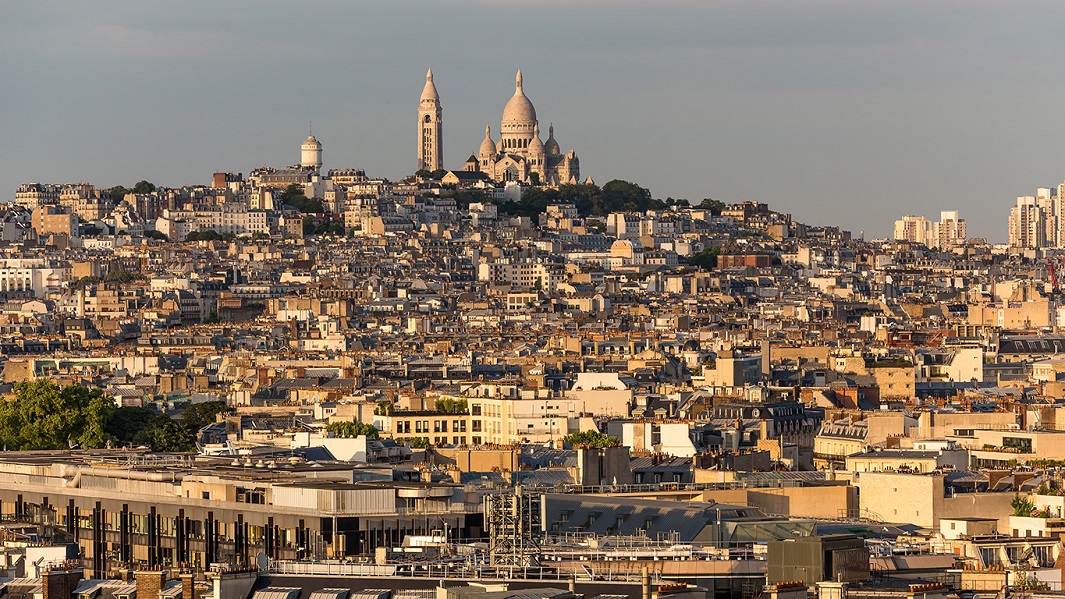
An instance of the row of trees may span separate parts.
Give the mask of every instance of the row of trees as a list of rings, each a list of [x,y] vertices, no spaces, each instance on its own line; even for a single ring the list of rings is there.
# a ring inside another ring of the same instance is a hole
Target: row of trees
[[[146,180],[142,180],[134,185],[132,188],[127,188],[121,185],[117,185],[107,190],[110,196],[116,201],[120,201],[124,199],[126,195],[130,193],[143,194],[147,194],[156,191],[156,186],[152,183]]]
[[[548,205],[562,203],[573,204],[582,216],[605,216],[613,212],[626,211],[642,212],[648,210],[663,210],[675,206],[688,207],[692,204],[686,199],[665,198],[665,200],[653,198],[649,190],[631,182],[616,179],[606,183],[601,188],[594,184],[567,184],[554,188],[541,188],[535,187],[524,190],[520,201],[515,203],[505,202],[499,205],[499,211],[508,214],[526,216],[535,216],[545,211]],[[709,210],[716,215],[720,215],[725,206],[722,202],[705,197],[697,207]]]
[[[339,422],[334,422],[327,425],[326,430],[338,437],[356,437],[364,435],[369,438],[376,439],[380,438],[379,432],[373,425],[360,422],[348,422],[343,421]]]
[[[203,230],[191,232],[186,236],[185,241],[233,241],[237,236],[232,233],[219,233],[212,229],[207,229]]]
[[[196,431],[215,420],[216,414],[232,410],[223,402],[207,402],[190,406],[184,412],[180,421],[146,407],[119,407],[99,388],[90,389],[81,385],[71,385],[61,388],[49,379],[20,382],[15,387],[15,400],[0,402],[0,440],[8,450],[41,450],[79,447],[88,449],[116,445],[148,446],[154,451],[188,451],[194,448]]]
[[[581,431],[569,434],[563,438],[564,442],[574,448],[600,448],[617,447],[621,445],[621,441],[615,436],[602,433],[598,431],[591,430],[589,431]]]

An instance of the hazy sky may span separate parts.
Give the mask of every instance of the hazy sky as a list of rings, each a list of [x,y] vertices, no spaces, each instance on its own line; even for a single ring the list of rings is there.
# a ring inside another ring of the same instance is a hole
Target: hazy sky
[[[518,66],[544,133],[552,121],[562,150],[577,149],[583,174],[601,183],[620,177],[648,187],[656,197],[762,201],[807,223],[842,225],[869,238],[887,235],[894,219],[911,212],[938,218],[938,210],[960,209],[972,234],[1004,241],[1008,210],[1016,197],[1065,180],[1065,146],[1060,141],[1065,110],[1065,34],[1065,2],[929,1],[587,0],[547,1],[386,0],[379,2],[73,0],[66,2],[0,0],[0,197],[11,200],[19,183],[89,181],[103,187],[146,179],[161,185],[207,184],[213,171],[247,172],[258,166],[295,164],[310,121],[324,146],[325,168],[358,167],[375,176],[398,178],[414,169],[417,102],[427,65],[432,65],[444,109],[445,166],[458,169],[481,142],[486,121],[495,133]]]

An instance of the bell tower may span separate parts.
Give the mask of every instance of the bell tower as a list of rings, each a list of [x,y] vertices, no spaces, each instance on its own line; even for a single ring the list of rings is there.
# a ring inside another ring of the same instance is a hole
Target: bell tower
[[[421,96],[418,111],[418,155],[417,170],[425,169],[431,171],[443,169],[442,152],[442,109],[439,96],[433,80],[433,74],[431,68],[427,71],[425,84]]]

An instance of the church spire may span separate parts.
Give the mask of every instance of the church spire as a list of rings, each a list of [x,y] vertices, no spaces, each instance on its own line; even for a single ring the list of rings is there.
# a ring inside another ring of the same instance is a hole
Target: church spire
[[[519,68],[516,75],[516,92],[521,92],[523,83],[521,70]]]
[[[421,100],[434,100],[439,101],[439,95],[435,86],[433,77],[433,73],[430,66],[426,74],[426,82],[421,95]]]

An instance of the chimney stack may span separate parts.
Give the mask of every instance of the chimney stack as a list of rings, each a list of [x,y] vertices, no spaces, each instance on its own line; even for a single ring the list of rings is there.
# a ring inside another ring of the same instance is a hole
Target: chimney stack
[[[195,587],[195,574],[191,571],[186,572],[182,572],[179,577],[180,579],[182,592],[181,595],[181,599],[200,599]]]
[[[160,569],[156,570],[139,570],[134,573],[137,597],[143,599],[158,599],[163,588],[167,578],[167,574],[165,570]]]
[[[78,561],[68,561],[56,565],[47,569],[42,573],[43,599],[70,599],[78,585],[84,576],[84,570]]]

